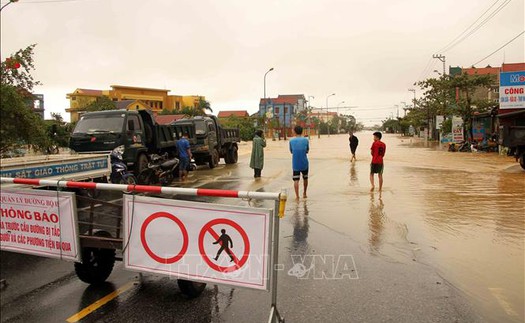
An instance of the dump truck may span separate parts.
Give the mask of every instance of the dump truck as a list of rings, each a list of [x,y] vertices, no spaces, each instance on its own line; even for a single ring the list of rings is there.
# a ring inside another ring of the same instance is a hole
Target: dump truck
[[[217,118],[212,115],[200,116],[175,121],[171,124],[178,136],[185,132],[188,132],[191,151],[197,165],[203,165],[208,164],[210,168],[215,168],[222,157],[227,165],[237,163],[238,157],[238,144],[240,141],[240,132],[238,128],[225,128],[221,126]]]
[[[138,174],[147,167],[150,155],[167,153],[171,156],[176,156],[176,134],[171,125],[158,125],[152,113],[147,110],[130,111],[116,110],[108,110],[110,111],[91,112],[84,114],[80,119],[71,135],[69,147],[77,153],[108,153],[117,148],[121,152],[125,163]]]

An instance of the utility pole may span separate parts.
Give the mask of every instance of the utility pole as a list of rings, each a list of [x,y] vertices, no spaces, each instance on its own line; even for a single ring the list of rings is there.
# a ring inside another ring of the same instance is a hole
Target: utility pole
[[[330,96],[334,96],[336,94],[334,93],[331,94],[326,97],[326,102],[327,118],[327,125],[328,133],[328,137],[330,137],[330,126],[328,122],[329,117],[328,112],[328,100]]]
[[[444,55],[438,54],[434,54],[432,57],[436,59],[439,59],[443,64],[443,75],[446,75],[446,57]]]
[[[312,96],[308,96],[308,101],[307,116],[307,120],[309,125],[308,130],[308,138],[310,138],[311,126],[311,112],[312,114],[311,107],[311,103],[310,98],[314,99],[316,97]]]

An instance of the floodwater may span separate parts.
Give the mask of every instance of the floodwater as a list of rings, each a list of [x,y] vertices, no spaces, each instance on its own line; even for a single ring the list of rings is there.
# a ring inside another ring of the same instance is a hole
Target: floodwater
[[[347,135],[311,137],[310,166],[308,198],[296,200],[290,195],[280,227],[278,287],[278,307],[289,322],[524,322],[525,171],[511,158],[487,153],[450,153],[439,147],[408,138],[386,134],[383,141],[387,144],[383,192],[370,191],[369,172],[371,132],[357,133],[360,141],[356,163],[350,163]],[[11,322],[43,321],[50,322],[62,321],[113,290],[133,285],[129,290],[85,318],[84,322],[176,321],[209,322],[238,322],[247,318],[254,322],[267,321],[270,300],[269,293],[222,285],[209,285],[199,299],[187,300],[179,292],[175,281],[167,277],[146,274],[141,278],[117,264],[106,285],[88,287],[73,276],[71,264],[55,260],[3,253],[1,273],[9,285],[2,290],[2,321]],[[205,166],[191,173],[188,182],[174,182],[175,186],[275,192],[285,189],[293,195],[291,160],[287,141],[268,141],[262,178],[254,179],[249,164],[250,144],[241,143],[239,163],[232,165],[221,164],[212,171]],[[208,199],[198,196],[196,200],[219,203],[271,208],[274,202],[231,199]]]
[[[288,218],[295,229],[299,221],[299,237],[309,233],[303,226],[313,223],[324,226],[357,242],[369,255],[400,263],[419,262],[434,268],[438,274],[464,294],[483,320],[524,322],[524,305],[525,177],[525,173],[513,158],[496,154],[447,152],[445,148],[394,135],[387,135],[382,139],[387,145],[385,163],[383,192],[370,192],[369,171],[369,148],[372,142],[372,134],[357,133],[360,142],[357,153],[358,162],[349,163],[348,137],[344,135],[311,137],[310,168],[310,183],[308,200],[296,202],[292,196],[287,208]],[[266,162],[262,180],[267,190],[284,186],[292,194],[290,158],[286,141],[269,141],[266,151]],[[304,202],[308,212],[297,220],[297,205]]]

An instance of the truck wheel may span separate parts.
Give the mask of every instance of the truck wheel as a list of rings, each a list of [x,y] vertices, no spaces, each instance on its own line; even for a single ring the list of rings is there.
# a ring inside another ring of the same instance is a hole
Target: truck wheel
[[[190,298],[195,298],[199,296],[204,290],[206,286],[206,283],[201,283],[185,280],[179,279],[177,282],[180,289],[183,294]]]
[[[215,148],[212,152],[212,153],[209,160],[209,168],[213,169],[214,168],[219,164],[219,159],[220,159],[218,151]]]
[[[141,173],[143,170],[147,168],[148,164],[148,159],[146,155],[144,154],[140,154],[137,159],[135,166],[135,172],[137,175]]]
[[[228,152],[225,158],[225,162],[228,164],[233,164],[237,163],[238,159],[238,148],[235,146],[233,146]]]
[[[519,162],[522,168],[525,170],[525,154],[522,154],[519,159]]]
[[[74,265],[76,274],[81,281],[90,284],[99,284],[104,282],[111,274],[115,261],[115,249],[110,249],[92,248],[82,248],[81,255],[82,263],[75,263]],[[98,232],[93,235],[104,237],[112,237],[108,232]]]

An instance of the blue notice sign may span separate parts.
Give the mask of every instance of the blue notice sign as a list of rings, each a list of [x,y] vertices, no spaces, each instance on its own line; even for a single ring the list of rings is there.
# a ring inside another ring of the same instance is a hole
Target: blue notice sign
[[[45,165],[33,167],[25,167],[0,171],[0,177],[19,178],[42,178],[67,175],[92,171],[108,169],[108,159],[104,157],[102,158],[96,158],[78,162],[68,163],[61,163]]]
[[[504,72],[500,73],[500,86],[521,86],[525,85],[525,71],[517,71],[515,72]]]

